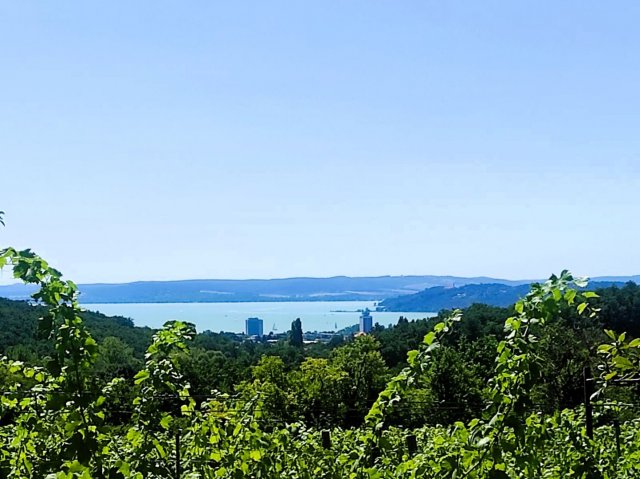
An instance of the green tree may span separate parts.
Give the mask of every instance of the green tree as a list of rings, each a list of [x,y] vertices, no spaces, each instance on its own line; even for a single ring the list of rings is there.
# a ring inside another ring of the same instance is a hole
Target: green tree
[[[482,395],[483,383],[473,363],[466,363],[462,354],[456,348],[443,346],[434,352],[433,358],[429,368],[425,375],[426,387],[433,402],[428,413],[425,423],[436,424],[450,424],[456,421],[467,421],[481,413],[484,404]]]
[[[372,335],[364,335],[357,337],[353,341],[333,351],[331,357],[332,364],[347,373],[349,382],[345,395],[345,402],[349,410],[349,424],[359,424],[370,407],[376,399],[380,391],[384,389],[388,376],[388,369],[380,352],[380,344]]]
[[[116,377],[132,378],[142,366],[143,362],[134,356],[133,348],[117,337],[109,336],[104,339],[98,347],[98,356],[94,367],[97,374],[106,381],[110,380]]]
[[[300,318],[298,318],[292,322],[289,341],[290,345],[301,348],[303,345],[303,335],[302,326]]]
[[[333,364],[329,360],[321,358],[307,358],[301,365],[299,370],[290,373],[290,381],[293,395],[297,404],[297,415],[304,419],[306,423],[318,427],[336,426],[340,424],[346,412],[346,406],[344,402],[344,393],[348,378],[347,373]]]
[[[295,399],[291,393],[289,378],[283,361],[280,357],[265,355],[259,361],[257,365],[251,368],[252,376],[252,381],[246,381],[240,384],[237,388],[244,401],[258,401],[261,405],[261,410],[268,416],[274,420],[283,421],[290,421],[295,417],[296,405]]]

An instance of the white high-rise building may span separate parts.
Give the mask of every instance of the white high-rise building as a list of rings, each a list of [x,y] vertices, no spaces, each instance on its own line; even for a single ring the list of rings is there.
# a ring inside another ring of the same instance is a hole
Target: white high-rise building
[[[248,318],[245,322],[245,331],[247,336],[254,336],[263,337],[263,320],[258,318]]]
[[[373,319],[368,308],[366,308],[362,313],[360,317],[359,326],[359,333],[368,333],[372,330],[373,324]]]

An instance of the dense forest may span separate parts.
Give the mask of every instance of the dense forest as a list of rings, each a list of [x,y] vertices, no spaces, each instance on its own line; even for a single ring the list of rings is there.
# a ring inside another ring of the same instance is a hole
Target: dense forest
[[[0,265],[10,265],[16,278],[38,286],[31,303],[1,300],[0,309],[2,358],[0,362],[0,473],[2,477],[91,478],[254,478],[258,477],[329,478],[514,478],[527,477],[632,478],[640,474],[640,426],[638,418],[640,359],[640,290],[635,284],[589,291],[585,282],[565,272],[533,287],[526,297],[507,308],[475,304],[462,311],[442,311],[437,317],[413,322],[400,317],[396,325],[326,344],[303,345],[300,322],[295,321],[289,338],[277,344],[239,341],[232,335],[195,331],[193,325],[171,320],[161,331],[135,327],[128,318],[111,318],[79,309],[77,288],[32,251],[1,250]]]

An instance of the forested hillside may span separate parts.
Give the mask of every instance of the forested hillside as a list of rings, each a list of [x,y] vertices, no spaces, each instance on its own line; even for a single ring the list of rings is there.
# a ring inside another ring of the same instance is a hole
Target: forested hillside
[[[37,336],[37,319],[47,312],[42,306],[33,306],[25,301],[14,301],[0,298],[0,353],[9,355],[18,359],[34,359],[50,351],[50,342],[45,338]],[[102,342],[108,337],[115,338],[130,347],[133,354],[141,360],[146,349],[150,343],[154,331],[145,327],[135,327],[131,319],[122,317],[111,317],[95,312],[87,311],[81,314],[84,321],[97,341]]]
[[[496,283],[490,284],[475,284],[456,287],[432,287],[416,293],[386,299],[379,303],[379,307],[387,311],[403,311],[407,312],[422,311],[439,311],[443,309],[462,308],[478,303],[504,307],[513,304],[530,290],[529,284],[514,286]]]
[[[491,283],[487,284],[471,284],[455,287],[431,287],[417,293],[404,295],[383,300],[378,306],[385,311],[412,312],[439,311],[443,309],[464,308],[476,303],[505,307],[514,303],[525,296],[531,285],[527,284],[511,285],[500,283]],[[608,281],[595,281],[590,283],[590,289],[598,289],[615,285],[620,286],[624,283]]]

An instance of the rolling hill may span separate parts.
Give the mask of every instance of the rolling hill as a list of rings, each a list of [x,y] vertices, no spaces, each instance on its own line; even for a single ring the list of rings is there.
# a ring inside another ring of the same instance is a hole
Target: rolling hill
[[[522,292],[526,292],[530,280],[507,280],[485,277],[425,276],[402,276],[307,278],[228,280],[215,279],[172,281],[148,281],[114,284],[103,283],[79,285],[82,304],[103,303],[246,302],[284,301],[385,301],[384,306],[390,310],[413,311],[436,311],[444,307],[463,307],[477,301],[495,305],[512,304]],[[30,286],[16,284],[0,286],[0,297],[11,299],[27,299],[35,289]],[[412,305],[425,303],[429,309],[398,309],[400,304]],[[624,282],[639,277],[612,277],[608,282]]]
[[[454,288],[438,287],[429,288],[417,293],[386,299],[379,303],[379,309],[386,311],[407,312],[437,312],[444,309],[465,308],[477,303],[503,307],[510,306],[528,293],[530,284],[514,285],[509,285],[497,283],[490,284],[469,284]],[[622,282],[606,281],[592,281],[589,285],[588,289],[596,289],[616,285],[622,285]]]
[[[466,284],[499,283],[515,285],[529,282],[527,281],[513,281],[482,277],[426,276],[402,276],[356,277],[339,276],[328,278],[304,278],[229,280],[212,279],[175,281],[146,281],[117,284],[80,284],[81,300],[84,304],[97,303],[151,303],[174,302],[236,302],[259,301],[320,301],[371,300],[378,301],[386,298],[415,293],[434,286],[452,287]],[[12,299],[25,299],[33,292],[33,288],[23,285],[0,286],[0,297]]]

